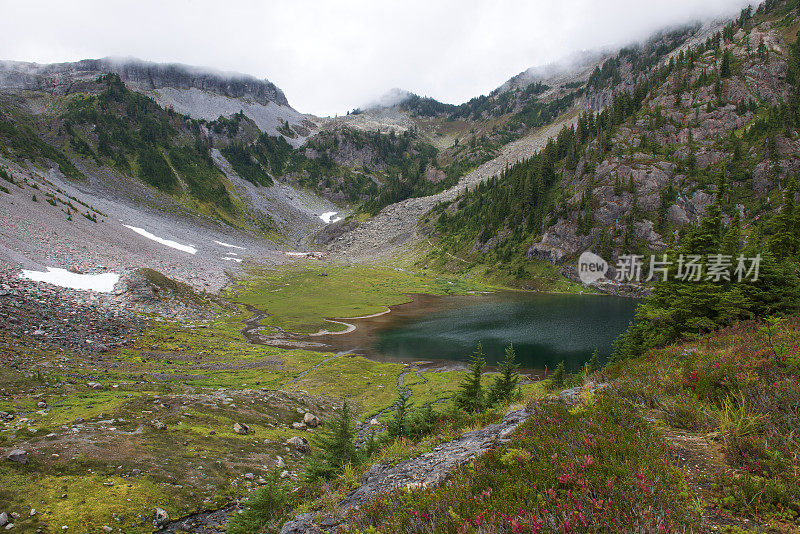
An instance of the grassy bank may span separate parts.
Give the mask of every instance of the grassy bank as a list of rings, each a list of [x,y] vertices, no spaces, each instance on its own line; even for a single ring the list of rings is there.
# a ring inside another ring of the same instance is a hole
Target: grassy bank
[[[263,322],[268,326],[274,326],[296,333],[312,333],[320,330],[339,331],[346,329],[344,325],[328,322],[326,318],[360,317],[386,311],[388,306],[410,302],[409,293],[425,293],[435,295],[462,294],[472,291],[493,289],[488,285],[454,276],[441,275],[428,270],[412,271],[408,269],[362,265],[322,264],[315,259],[293,265],[274,268],[255,268],[247,279],[238,281],[231,288],[229,297],[236,302],[251,305],[272,314]]]

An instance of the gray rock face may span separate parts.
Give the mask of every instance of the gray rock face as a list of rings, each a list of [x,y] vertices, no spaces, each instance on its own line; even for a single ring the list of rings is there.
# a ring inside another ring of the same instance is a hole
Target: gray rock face
[[[499,424],[488,425],[478,430],[467,432],[455,440],[439,445],[431,451],[393,466],[378,464],[372,466],[364,475],[361,486],[350,494],[340,506],[343,511],[359,507],[376,496],[398,488],[430,487],[438,485],[445,481],[454,470],[480,456],[499,441],[503,441],[514,429],[527,419],[529,415],[526,411],[519,410],[507,413]]]
[[[147,90],[159,89],[167,87],[186,89],[195,88],[233,98],[248,97],[263,105],[272,102],[282,106],[290,106],[283,92],[271,82],[242,74],[228,73],[177,64],[161,64],[132,59],[103,58],[83,60],[76,62],[45,65],[6,61],[0,62],[0,88],[39,90],[57,94],[66,94],[80,90],[81,84],[75,81],[93,81],[100,74],[117,73],[124,82],[129,82]]]
[[[322,534],[322,531],[315,524],[313,520],[314,518],[314,514],[309,513],[307,514],[301,514],[291,521],[284,524],[279,534]]]

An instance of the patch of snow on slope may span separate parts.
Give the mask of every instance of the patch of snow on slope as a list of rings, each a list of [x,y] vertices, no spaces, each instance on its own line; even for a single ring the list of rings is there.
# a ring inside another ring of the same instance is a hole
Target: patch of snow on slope
[[[121,276],[115,273],[89,274],[78,274],[59,268],[52,268],[48,267],[47,272],[28,270],[23,270],[21,277],[29,280],[48,283],[54,285],[79,290],[88,290],[106,293],[112,293],[115,285]]]
[[[241,111],[248,117],[253,120],[261,131],[275,136],[280,135],[278,130],[287,120],[291,126],[299,125],[306,117],[291,107],[282,106],[272,102],[265,105],[246,98],[233,98],[209,92],[196,88],[185,89],[171,88],[160,88],[149,93],[164,108],[172,107],[177,112],[198,119],[212,121],[217,119],[221,116],[229,117]],[[298,137],[294,139],[286,138],[290,144],[296,147],[302,145],[307,137]]]
[[[194,255],[198,251],[195,247],[188,245],[184,245],[171,240],[169,240],[158,237],[151,233],[141,228],[134,227],[129,225],[122,225],[124,226],[148,239],[155,241],[163,245]]]
[[[326,212],[319,215],[320,219],[327,224],[329,224],[341,220],[341,217],[335,217],[335,215],[339,212],[333,211],[329,212]]]
[[[242,250],[246,250],[246,248],[244,247],[234,245],[219,241],[213,241],[217,244],[225,247],[238,249]]]

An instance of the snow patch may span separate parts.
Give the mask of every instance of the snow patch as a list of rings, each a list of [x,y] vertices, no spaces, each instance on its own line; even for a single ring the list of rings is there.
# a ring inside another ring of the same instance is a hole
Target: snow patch
[[[163,245],[194,255],[198,251],[195,247],[188,245],[184,245],[174,241],[161,238],[141,228],[134,227],[129,225],[122,225],[129,229],[144,237],[157,242]]]
[[[217,244],[225,247],[238,249],[242,250],[246,250],[246,248],[244,247],[238,246],[223,242],[219,241],[213,241]]]
[[[241,258],[229,257],[223,257],[222,259],[224,260],[238,262],[236,263],[241,263],[242,261],[242,259]]]
[[[43,282],[54,285],[79,290],[88,290],[106,293],[110,293],[114,291],[114,287],[121,275],[114,273],[90,274],[78,274],[59,268],[52,268],[48,267],[47,272],[28,270],[23,270],[21,278],[39,282]]]
[[[320,219],[327,224],[329,224],[341,220],[341,217],[335,217],[338,212],[334,211],[326,212],[319,215]]]

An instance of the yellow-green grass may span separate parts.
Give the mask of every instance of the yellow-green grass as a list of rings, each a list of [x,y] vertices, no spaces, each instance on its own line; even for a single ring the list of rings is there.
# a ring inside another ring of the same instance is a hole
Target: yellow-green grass
[[[331,360],[311,371],[288,387],[289,390],[302,390],[312,394],[331,396],[335,398],[346,398],[356,405],[355,409],[360,416],[368,417],[391,405],[397,397],[397,379],[403,368],[402,364],[375,362],[359,356],[343,356]]]
[[[78,475],[54,475],[26,470],[3,464],[0,468],[0,476],[4,489],[0,491],[0,502],[4,502],[4,509],[26,510],[37,509],[36,516],[24,516],[15,522],[15,532],[35,532],[42,523],[46,523],[45,532],[62,531],[63,526],[67,526],[66,532],[101,532],[104,525],[134,533],[152,532],[152,526],[149,522],[156,507],[164,508],[172,517],[178,517],[188,512],[191,500],[180,495],[181,489],[171,485],[158,484],[146,479],[131,479],[114,476],[104,476],[90,473]],[[146,523],[140,518],[139,514],[147,516]]]
[[[452,277],[447,278],[428,271],[411,272],[403,269],[374,266],[321,264],[316,259],[296,265],[270,269],[263,268],[252,271],[250,279],[238,281],[234,286],[231,296],[234,301],[253,306],[270,314],[264,321],[265,325],[278,327],[290,332],[311,333],[321,330],[340,331],[346,329],[344,325],[325,321],[330,318],[360,317],[386,311],[388,306],[409,302],[409,293],[423,293],[440,295],[464,293],[473,290],[488,289],[487,286]]]

